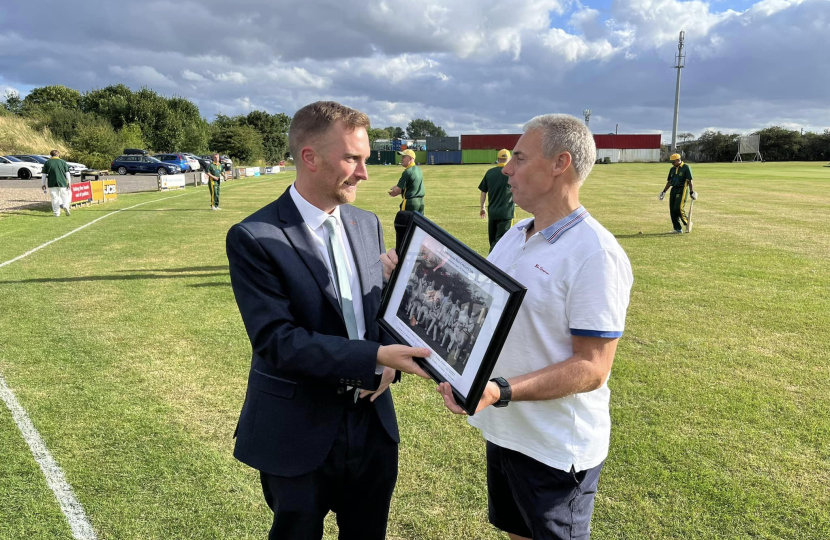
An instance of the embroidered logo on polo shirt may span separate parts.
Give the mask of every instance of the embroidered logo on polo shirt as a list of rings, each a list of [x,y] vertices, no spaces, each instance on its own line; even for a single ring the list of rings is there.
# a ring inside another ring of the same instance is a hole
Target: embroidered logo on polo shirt
[[[536,263],[535,268],[539,270],[547,275],[550,275],[543,267]]]

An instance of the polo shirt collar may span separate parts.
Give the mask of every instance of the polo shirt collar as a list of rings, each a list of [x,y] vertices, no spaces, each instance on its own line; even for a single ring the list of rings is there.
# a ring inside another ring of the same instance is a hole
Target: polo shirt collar
[[[338,205],[331,214],[327,213],[308,202],[298,191],[293,183],[289,191],[292,199],[306,224],[315,232],[325,222],[328,217],[333,216],[336,218],[338,224],[340,224],[340,210]]]
[[[585,219],[590,215],[582,205],[567,216],[559,220],[540,232],[550,244],[555,243],[565,232]],[[517,225],[517,229],[525,230],[533,223],[533,219],[524,221]]]

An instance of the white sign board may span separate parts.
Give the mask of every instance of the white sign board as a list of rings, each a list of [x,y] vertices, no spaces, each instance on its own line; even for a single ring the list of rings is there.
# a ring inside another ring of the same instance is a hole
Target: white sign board
[[[161,190],[184,188],[185,186],[185,174],[174,174],[172,175],[163,175],[159,177],[159,184]]]

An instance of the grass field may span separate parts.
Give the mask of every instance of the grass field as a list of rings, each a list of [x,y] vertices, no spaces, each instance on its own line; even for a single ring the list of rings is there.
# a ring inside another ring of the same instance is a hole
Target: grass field
[[[698,199],[692,235],[669,236],[668,202],[657,202],[668,164],[598,165],[582,190],[582,204],[616,236],[630,257],[635,277],[627,325],[610,379],[613,428],[610,453],[600,483],[593,523],[595,539],[830,539],[830,230],[823,217],[830,206],[830,170],[813,163],[693,165]],[[236,181],[223,187],[221,212],[209,212],[206,188],[189,188],[182,193],[122,195],[117,203],[76,210],[70,218],[54,219],[47,208],[0,216],[0,263],[118,208],[158,200],[107,218],[0,270],[0,371],[27,411],[73,487],[100,538],[113,540],[264,538],[270,521],[255,472],[233,460],[231,437],[244,395],[251,353],[229,283],[224,244],[226,229],[282,193],[294,177],[288,174]],[[409,377],[393,388],[402,434],[400,475],[390,518],[390,539],[500,539],[487,522],[483,446],[479,433],[443,409],[433,384]],[[72,534],[6,407],[0,406],[0,539],[70,539]],[[478,251],[486,253],[486,223],[477,217],[478,183],[486,166],[425,167],[427,216]],[[360,189],[357,204],[380,215],[391,247],[396,203],[385,194],[402,169],[377,166]]]

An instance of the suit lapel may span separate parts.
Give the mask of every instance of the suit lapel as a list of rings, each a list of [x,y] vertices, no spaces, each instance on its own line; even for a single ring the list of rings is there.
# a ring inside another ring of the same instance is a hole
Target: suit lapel
[[[317,284],[321,288],[332,305],[342,317],[341,308],[327,267],[307,226],[287,190],[279,199],[277,208],[280,220],[283,224],[283,230],[287,238],[304,262]]]
[[[361,224],[351,206],[347,205],[340,206],[341,217],[351,248],[361,286],[361,296],[363,300],[363,311],[367,330],[371,325],[368,314],[372,313],[371,306],[367,306],[367,293],[370,289],[370,281],[369,274],[370,264],[375,261],[368,261],[370,252],[367,248],[367,241],[364,235],[366,226]]]

